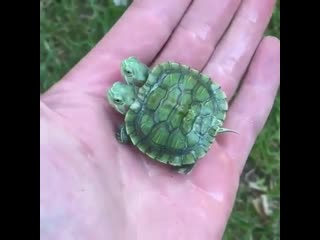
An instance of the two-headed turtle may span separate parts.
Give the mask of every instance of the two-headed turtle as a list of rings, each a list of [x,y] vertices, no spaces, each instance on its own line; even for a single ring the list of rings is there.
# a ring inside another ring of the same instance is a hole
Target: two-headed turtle
[[[124,121],[120,126],[116,134],[117,140],[124,144],[132,144],[152,159],[173,166],[177,172],[185,174],[190,173],[197,160],[205,156],[218,133],[235,132],[222,127],[225,119],[228,108],[226,97],[220,86],[213,82],[209,77],[190,67],[174,62],[166,62],[158,64],[151,69],[134,57],[130,57],[121,62],[121,73],[127,83],[115,82],[107,92],[107,98],[110,104],[119,112],[125,116]]]

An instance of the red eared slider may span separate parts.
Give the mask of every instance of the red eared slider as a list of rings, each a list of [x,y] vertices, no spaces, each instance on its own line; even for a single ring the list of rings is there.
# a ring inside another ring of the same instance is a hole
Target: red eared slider
[[[213,82],[209,77],[190,67],[174,62],[163,62],[150,69],[134,57],[130,57],[121,62],[121,73],[127,83],[117,82],[107,91],[108,101],[117,111],[124,115],[124,122],[120,126],[117,132],[116,137],[119,142],[125,144],[132,144],[152,159],[172,166],[180,173],[186,174],[190,172],[197,161],[207,153],[217,134],[225,132],[234,132],[222,127],[225,119],[228,108],[226,97],[220,86]]]

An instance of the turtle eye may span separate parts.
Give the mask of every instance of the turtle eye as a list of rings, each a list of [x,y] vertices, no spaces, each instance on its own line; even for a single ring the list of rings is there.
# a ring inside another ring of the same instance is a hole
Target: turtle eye
[[[119,99],[115,99],[116,104],[117,103],[121,103],[121,100]]]

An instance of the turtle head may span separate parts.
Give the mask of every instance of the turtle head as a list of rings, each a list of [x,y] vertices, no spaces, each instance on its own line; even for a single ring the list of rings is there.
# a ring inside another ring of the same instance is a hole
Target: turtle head
[[[130,106],[135,100],[135,96],[134,87],[120,82],[115,82],[112,86],[107,92],[107,97],[108,101],[112,107],[122,114],[126,114]]]
[[[122,61],[121,66],[121,73],[125,80],[129,85],[134,85],[138,87],[142,86],[144,84],[148,77],[149,72],[149,68],[144,64],[134,57],[130,57]]]

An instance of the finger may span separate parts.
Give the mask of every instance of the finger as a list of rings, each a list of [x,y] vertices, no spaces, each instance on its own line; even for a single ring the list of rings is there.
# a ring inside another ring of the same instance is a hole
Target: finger
[[[231,106],[226,126],[240,132],[240,135],[228,134],[218,136],[219,140],[213,146],[207,156],[198,162],[191,174],[191,182],[212,198],[214,210],[214,216],[219,216],[213,219],[217,236],[217,239],[221,239],[223,233],[232,209],[238,188],[241,171],[256,137],[258,133],[261,129],[271,109],[279,84],[279,68],[280,62],[279,57],[280,43],[276,38],[267,37],[261,43],[254,57],[248,73],[244,80],[244,84],[234,102]]]
[[[265,30],[272,15],[272,11],[276,0],[244,0],[229,29],[217,47],[212,57],[207,65],[204,69],[203,72],[213,77],[222,87],[222,88],[226,93],[228,99],[231,99],[238,85],[239,81],[245,72],[250,61],[257,47],[263,36]]]
[[[129,56],[135,56],[147,63],[151,61],[162,47],[169,37],[171,33],[187,8],[191,0],[177,0],[173,1],[169,0],[156,1],[150,0],[135,0],[130,6],[124,14],[113,27],[91,51],[62,79],[64,84],[64,88],[69,88],[74,89],[74,85],[79,88],[89,91],[101,91],[103,94],[106,85],[115,80],[120,78],[120,70],[119,72],[120,61]]]
[[[163,50],[156,62],[161,62],[169,60],[180,62],[201,70],[211,55],[217,43],[230,22],[239,4],[240,0],[227,0],[223,1],[213,0],[195,0],[192,4],[172,35],[168,43]]]
[[[241,172],[244,165],[254,143],[258,134],[259,134],[265,123],[272,108],[279,85],[280,73],[280,43],[278,39],[271,37],[266,37],[261,43],[250,66],[249,70],[240,89],[231,106],[228,115],[225,126],[238,132],[240,135],[229,134],[225,133],[224,135],[221,134],[217,140],[226,151],[229,156],[236,162],[239,172]]]

